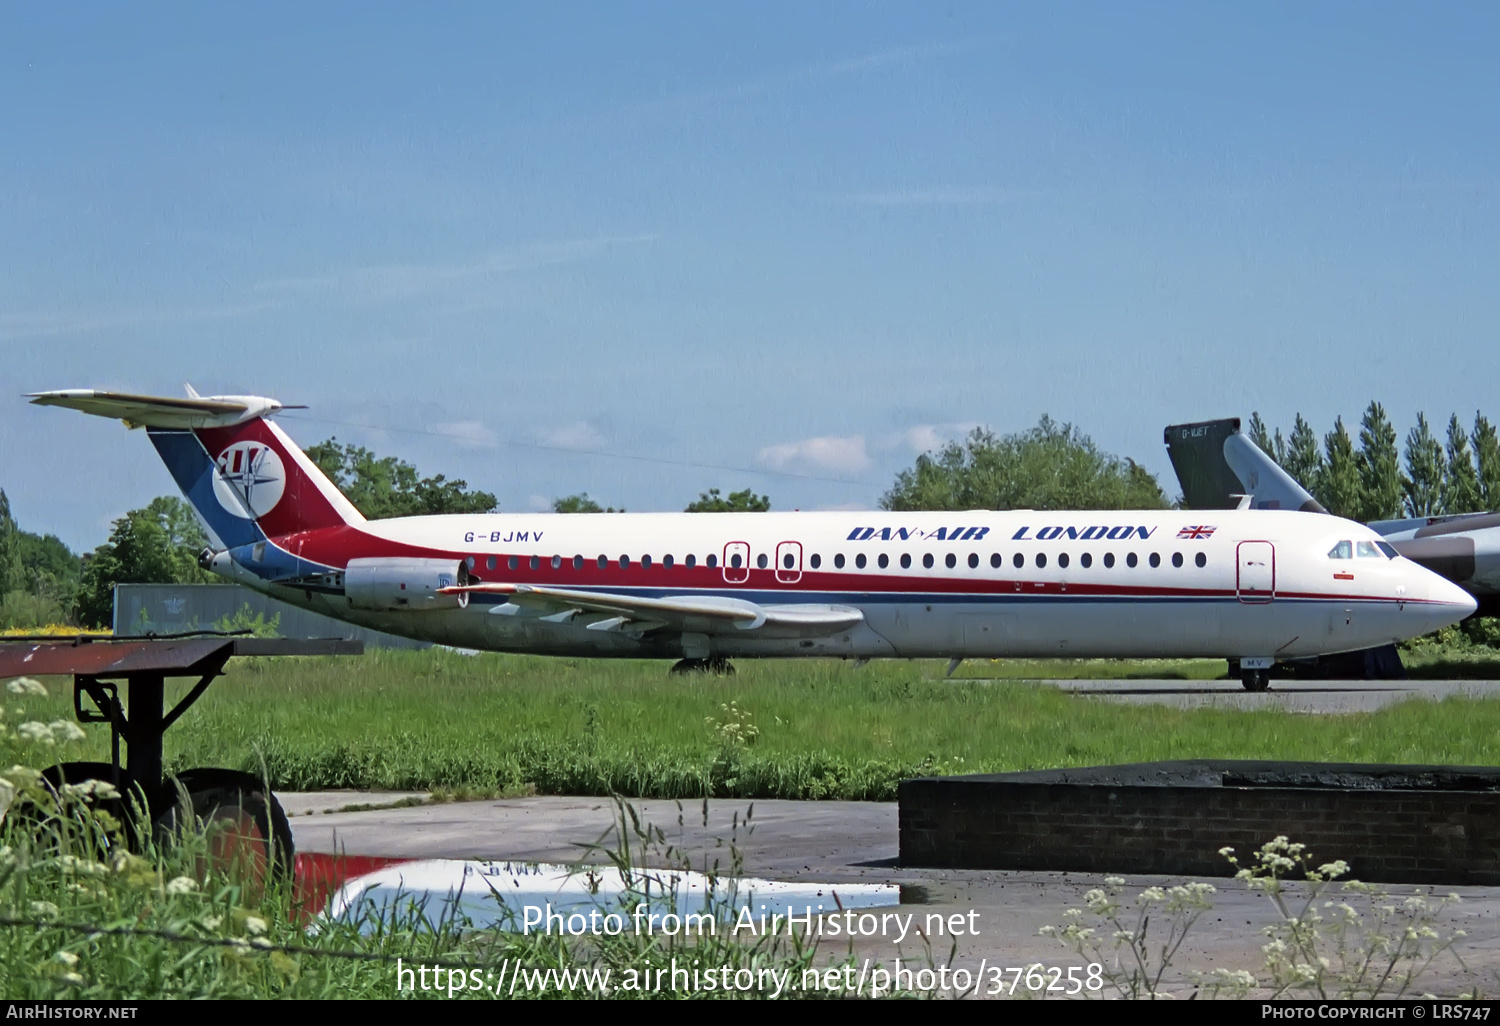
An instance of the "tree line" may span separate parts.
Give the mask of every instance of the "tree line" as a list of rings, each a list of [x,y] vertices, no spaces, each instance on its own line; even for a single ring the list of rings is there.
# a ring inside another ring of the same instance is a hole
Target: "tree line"
[[[1299,412],[1289,435],[1269,431],[1257,412],[1252,415],[1247,434],[1251,439],[1333,514],[1363,522],[1473,512],[1500,508],[1500,444],[1495,427],[1477,411],[1471,430],[1465,428],[1456,413],[1449,418],[1445,438],[1439,439],[1422,412],[1398,451],[1398,434],[1380,403],[1371,401],[1361,420],[1357,444],[1340,416],[1321,441]]]

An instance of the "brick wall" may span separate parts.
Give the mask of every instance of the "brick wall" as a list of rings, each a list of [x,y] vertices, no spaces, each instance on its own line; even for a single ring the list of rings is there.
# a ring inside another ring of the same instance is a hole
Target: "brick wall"
[[[1381,766],[1342,764],[1192,761],[1043,772],[906,780],[899,789],[900,857],[902,865],[940,868],[1053,870],[1213,876],[1232,876],[1232,867],[1217,851],[1233,845],[1241,859],[1278,834],[1307,845],[1317,862],[1345,859],[1351,866],[1350,876],[1364,881],[1463,884],[1500,884],[1500,769],[1477,767]]]

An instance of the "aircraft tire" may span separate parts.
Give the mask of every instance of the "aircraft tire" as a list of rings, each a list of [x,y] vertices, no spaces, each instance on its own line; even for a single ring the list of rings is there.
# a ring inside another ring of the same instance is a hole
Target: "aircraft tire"
[[[1261,669],[1243,670],[1241,676],[1243,687],[1250,692],[1264,692],[1268,690],[1270,681],[1268,670]]]
[[[712,657],[707,659],[689,658],[684,658],[673,664],[668,673],[676,675],[694,673],[711,673],[718,676],[728,676],[736,674],[736,669],[728,659],[723,657]]]

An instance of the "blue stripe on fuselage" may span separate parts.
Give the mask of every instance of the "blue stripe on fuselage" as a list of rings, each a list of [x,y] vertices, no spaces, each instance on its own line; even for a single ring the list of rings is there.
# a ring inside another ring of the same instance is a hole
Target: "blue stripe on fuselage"
[[[232,548],[265,541],[267,537],[254,520],[238,517],[231,513],[219,502],[214,490],[214,463],[198,438],[189,430],[168,430],[151,428],[147,433],[183,494],[225,547]]]

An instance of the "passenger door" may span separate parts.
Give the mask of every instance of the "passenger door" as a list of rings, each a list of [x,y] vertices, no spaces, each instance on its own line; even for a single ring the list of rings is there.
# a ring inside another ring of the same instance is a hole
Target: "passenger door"
[[[775,569],[777,582],[787,584],[793,584],[799,581],[802,574],[802,547],[798,541],[784,541],[777,544]]]
[[[726,583],[736,584],[748,582],[750,570],[750,548],[747,542],[737,541],[728,543],[724,546],[722,571]]]
[[[1239,600],[1244,603],[1268,603],[1274,599],[1275,585],[1275,556],[1273,543],[1264,541],[1244,541],[1237,546],[1237,589]]]

